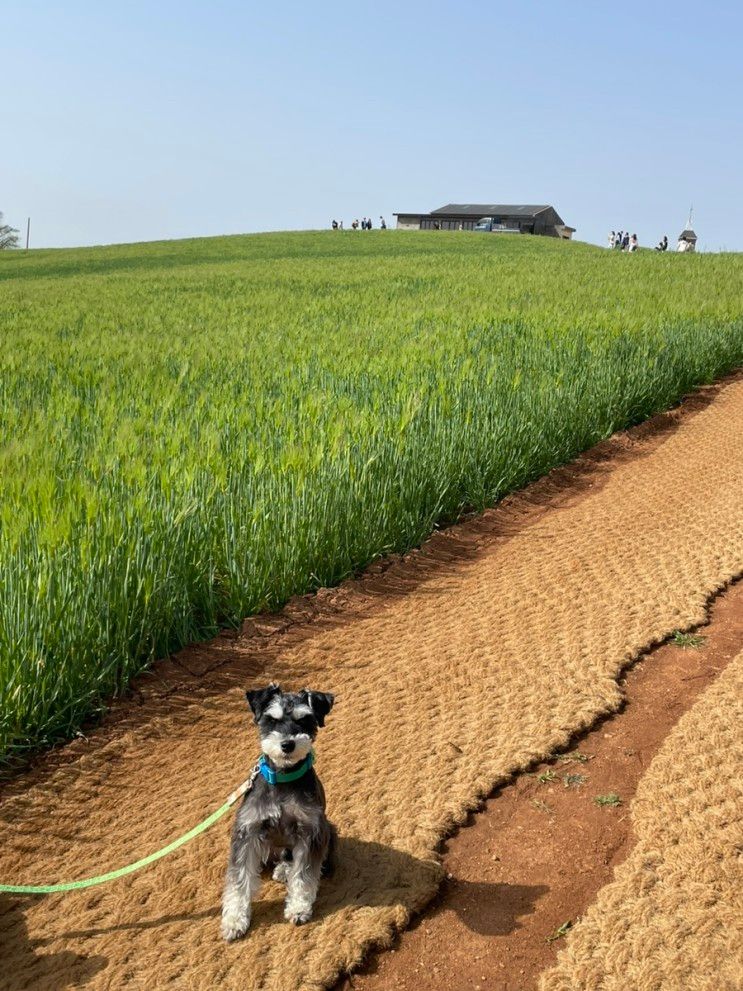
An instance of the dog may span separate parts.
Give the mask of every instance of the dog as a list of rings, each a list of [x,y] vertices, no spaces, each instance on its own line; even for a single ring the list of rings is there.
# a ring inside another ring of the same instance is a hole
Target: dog
[[[312,766],[314,759],[313,743],[335,701],[332,694],[305,689],[297,693],[284,693],[276,683],[245,694],[260,735],[262,755],[256,769],[256,777],[236,816],[223,895],[221,933],[225,940],[232,941],[245,935],[250,925],[252,899],[260,887],[260,875],[265,865],[274,864],[273,879],[286,883],[285,918],[298,926],[311,920],[321,876],[330,876],[334,870],[337,839],[336,830],[326,817],[324,789]]]

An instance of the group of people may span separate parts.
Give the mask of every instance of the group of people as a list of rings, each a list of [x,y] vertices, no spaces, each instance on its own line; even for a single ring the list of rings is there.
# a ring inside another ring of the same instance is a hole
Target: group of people
[[[373,227],[373,223],[371,218],[363,217],[360,223],[356,218],[351,224],[351,229],[356,230],[360,229],[365,230],[371,230]],[[344,226],[343,221],[337,221],[333,219],[331,224],[332,230],[343,230]],[[379,225],[382,230],[387,228],[386,222],[383,216],[380,215],[379,220]]]
[[[636,233],[631,235],[625,231],[611,231],[608,237],[608,248],[631,252],[637,250],[639,243]],[[668,238],[665,234],[653,250],[663,252],[668,250]]]
[[[631,235],[625,231],[611,231],[608,237],[608,248],[632,252],[637,250],[639,246],[638,238],[636,234]]]

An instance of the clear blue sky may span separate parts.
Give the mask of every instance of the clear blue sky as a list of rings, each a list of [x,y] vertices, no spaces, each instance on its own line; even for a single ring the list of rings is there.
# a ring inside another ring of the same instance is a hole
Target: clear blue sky
[[[743,5],[739,2],[528,2],[450,2],[398,0],[260,3],[151,0],[122,3],[28,1],[4,5],[2,20],[3,93],[0,102],[0,209],[17,228],[32,217],[32,246],[77,245],[278,229],[325,227],[335,218],[385,215],[391,224],[393,211],[428,211],[449,202],[552,202],[580,239],[603,243],[610,227],[630,228],[646,245],[681,231],[691,202],[701,248],[743,250]]]

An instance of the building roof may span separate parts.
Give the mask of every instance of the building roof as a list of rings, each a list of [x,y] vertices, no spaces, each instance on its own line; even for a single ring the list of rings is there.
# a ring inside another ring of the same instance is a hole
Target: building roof
[[[693,230],[689,229],[685,229],[679,236],[679,240],[697,240],[697,236]]]
[[[448,204],[431,212],[431,216],[442,215],[448,215],[480,217],[487,216],[534,217],[540,213],[550,209],[549,205],[530,205],[512,204],[508,205],[500,204]]]

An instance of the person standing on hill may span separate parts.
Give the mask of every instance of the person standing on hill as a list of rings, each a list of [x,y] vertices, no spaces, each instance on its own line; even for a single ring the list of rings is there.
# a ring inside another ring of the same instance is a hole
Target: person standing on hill
[[[616,236],[615,231],[612,230],[608,236],[608,240],[607,247],[612,249],[615,245],[615,240]]]
[[[371,230],[373,225],[372,226],[372,221],[370,217],[368,218],[367,219],[367,230]]]
[[[633,252],[637,250],[639,245],[638,244],[638,240],[637,235],[633,233],[630,237],[628,247],[628,251]]]
[[[624,232],[622,239],[621,247],[623,251],[627,251],[629,248],[630,236],[628,232]]]
[[[380,215],[380,229],[384,231],[387,227],[386,222],[383,216]]]

